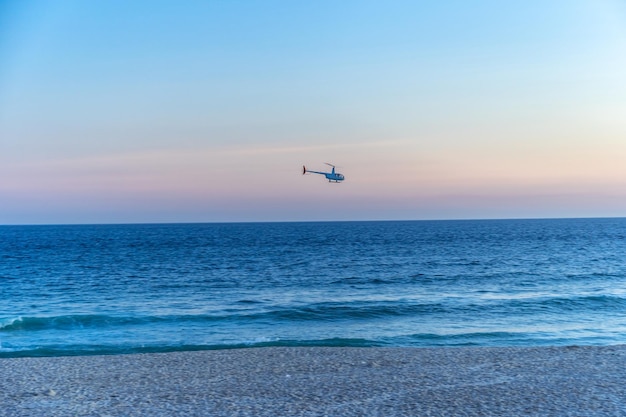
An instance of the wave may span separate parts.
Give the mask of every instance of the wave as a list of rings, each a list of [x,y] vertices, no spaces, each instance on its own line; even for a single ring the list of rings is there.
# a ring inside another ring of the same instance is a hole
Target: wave
[[[476,332],[466,332],[451,334],[420,333],[394,337],[387,339],[388,344],[395,346],[486,346],[498,344],[499,341],[506,341],[506,344],[511,345],[527,343],[530,339],[534,340],[538,339],[538,335],[525,332],[497,331],[490,332],[486,331],[478,331]]]
[[[587,340],[578,338],[557,337],[553,335],[524,332],[498,331],[489,332],[479,331],[454,334],[444,334],[422,333],[375,339],[334,337],[336,338],[304,339],[261,338],[253,340],[234,341],[229,343],[219,342],[212,344],[170,344],[158,343],[147,345],[138,343],[133,345],[123,344],[73,344],[15,349],[0,347],[0,358],[39,357],[80,356],[134,354],[198,351],[276,347],[343,347],[347,348],[360,347],[449,347],[526,346],[530,344],[536,346],[567,346],[575,345],[617,343],[611,339],[602,340],[592,337]]]
[[[555,313],[563,313],[575,311],[601,311],[620,310],[626,307],[626,299],[622,297],[611,295],[589,295],[585,296],[566,296],[544,297],[536,299],[518,300],[510,301],[502,304],[512,312],[526,311],[530,312],[541,311]]]
[[[22,349],[0,348],[0,358],[39,357],[74,356],[112,355],[129,354],[158,353],[236,349],[272,347],[374,347],[387,346],[386,342],[356,338],[328,338],[316,340],[266,339],[202,345],[194,344],[170,344],[138,345],[133,346],[125,345],[100,345],[96,344],[70,345],[51,347],[41,347]]]
[[[331,302],[315,303],[298,307],[282,309],[261,314],[257,318],[270,318],[278,320],[299,321],[327,321],[350,320],[361,320],[383,318],[388,317],[411,316],[445,311],[446,307],[439,303],[383,302],[373,301],[375,302]]]
[[[444,307],[439,304],[425,304],[365,302],[326,302],[309,304],[301,306],[280,306],[270,309],[260,308],[223,310],[213,313],[148,316],[86,315],[65,315],[41,317],[20,316],[12,318],[0,319],[0,332],[60,330],[86,329],[157,324],[226,322],[273,321],[279,322],[292,321],[323,321],[371,319],[395,316],[404,316],[443,311]],[[244,304],[255,305],[255,302],[245,300]]]
[[[526,313],[530,314],[547,313],[556,315],[578,311],[622,311],[626,306],[626,298],[612,295],[589,295],[585,296],[550,296],[525,299],[504,298],[496,300],[484,300],[468,298],[464,300],[440,298],[440,302],[398,301],[363,301],[314,303],[296,307],[282,308],[265,312],[247,315],[248,319],[291,321],[330,321],[353,320],[368,320],[405,317],[425,317],[431,315],[452,315],[456,317],[497,314],[502,315]]]
[[[3,320],[0,324],[0,332],[23,331],[35,331],[55,329],[60,330],[69,330],[79,328],[88,328],[112,326],[121,326],[148,322],[149,318],[133,317],[123,317],[104,315],[61,315],[63,316],[39,317],[20,317]]]
[[[471,302],[462,302],[443,299],[439,302],[428,303],[411,301],[370,301],[324,302],[299,305],[276,306],[269,308],[250,300],[245,300],[241,303],[250,308],[221,310],[214,313],[161,315],[156,316],[91,314],[81,315],[65,315],[42,317],[21,316],[12,318],[0,319],[0,332],[21,332],[55,330],[94,329],[102,328],[189,323],[203,324],[214,323],[230,323],[234,325],[249,322],[320,322],[363,321],[390,318],[415,317],[425,317],[431,315],[454,315],[458,317],[478,314],[482,315],[551,314],[555,315],[577,311],[622,311],[626,306],[626,298],[610,295],[591,295],[568,297],[540,297],[524,299],[471,300]]]

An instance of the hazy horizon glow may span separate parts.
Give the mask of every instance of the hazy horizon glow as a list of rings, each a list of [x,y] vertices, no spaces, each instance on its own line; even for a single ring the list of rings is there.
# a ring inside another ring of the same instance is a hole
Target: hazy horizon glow
[[[493,1],[428,3],[355,1],[302,3],[282,1],[96,2],[7,1],[0,4],[0,224],[431,219],[626,216],[626,19],[626,5],[619,0],[535,1],[512,4]],[[321,176],[301,176],[301,165],[324,170],[324,162],[334,163],[347,179],[343,184],[328,184]]]

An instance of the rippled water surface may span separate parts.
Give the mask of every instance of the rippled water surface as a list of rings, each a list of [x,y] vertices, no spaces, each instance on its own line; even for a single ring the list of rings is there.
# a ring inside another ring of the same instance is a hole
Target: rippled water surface
[[[404,346],[613,344],[626,342],[626,219],[571,219],[563,220],[531,220],[297,223],[55,226],[0,226],[0,356],[19,356],[146,352],[273,345]]]

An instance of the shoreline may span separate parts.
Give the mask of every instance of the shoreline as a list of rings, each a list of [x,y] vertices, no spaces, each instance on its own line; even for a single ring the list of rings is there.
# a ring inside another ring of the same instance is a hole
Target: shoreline
[[[15,358],[0,359],[0,417],[16,417],[37,415],[56,416],[169,416],[174,415],[197,416],[453,416],[607,416],[626,415],[626,345],[612,346],[524,347],[437,347],[431,348],[275,347],[124,355]]]

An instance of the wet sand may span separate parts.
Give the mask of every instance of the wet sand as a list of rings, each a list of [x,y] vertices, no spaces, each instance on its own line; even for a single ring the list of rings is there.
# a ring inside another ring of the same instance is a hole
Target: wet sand
[[[626,346],[603,347],[475,348],[261,348],[131,355],[0,359],[0,416],[273,416],[626,416]]]

